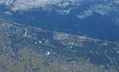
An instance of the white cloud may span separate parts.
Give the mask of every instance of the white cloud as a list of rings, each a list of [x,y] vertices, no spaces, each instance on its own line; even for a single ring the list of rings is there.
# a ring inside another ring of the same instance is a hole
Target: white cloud
[[[12,0],[0,0],[0,4],[4,4],[3,3],[8,6],[11,6],[11,8],[13,11],[22,10],[27,10],[33,8],[40,8],[43,7],[41,8],[45,7],[55,5],[61,8],[64,8],[70,5],[71,4],[82,2],[84,0],[14,0],[16,1]]]
[[[83,19],[87,17],[92,15],[93,13],[94,12],[90,9],[86,11],[85,11],[81,14],[77,14],[77,17],[81,19]]]
[[[74,14],[75,15],[79,17],[77,18],[81,18],[83,19],[89,16],[91,16],[94,12],[97,13],[101,15],[105,15],[107,14],[111,11],[117,11],[119,10],[112,5],[117,4],[119,4],[119,1],[117,0],[98,0],[100,1],[94,0],[0,0],[0,4],[4,4],[8,6],[10,9],[11,10],[15,12],[18,11],[26,11],[30,9],[41,9],[47,11],[54,11],[60,14],[70,14],[71,11],[78,7],[81,7],[82,3],[84,5],[88,5],[86,4],[92,3],[88,6],[87,7],[87,8],[82,11],[79,10],[79,12]],[[115,9],[117,10],[114,10]]]
[[[0,0],[0,4],[9,5],[15,0]]]
[[[93,15],[91,14],[97,13],[101,15],[109,15],[110,12],[119,12],[119,9],[118,11],[117,6],[114,6],[116,1],[116,4],[119,4],[119,2],[116,0],[111,0],[113,1],[109,0],[111,1],[107,0],[103,0],[103,2],[99,3],[95,3],[88,8],[89,9],[84,10],[78,14],[76,14],[77,17],[81,19],[83,19],[87,17]],[[91,1],[95,2],[93,0]]]
[[[2,0],[0,0],[0,4],[3,4],[5,2]]]

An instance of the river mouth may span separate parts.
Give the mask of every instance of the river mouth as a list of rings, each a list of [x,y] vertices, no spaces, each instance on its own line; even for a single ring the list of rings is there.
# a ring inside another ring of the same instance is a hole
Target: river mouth
[[[97,14],[96,13],[84,19],[80,19],[73,15],[74,14],[62,15],[58,14],[54,12],[50,13],[43,11],[32,11],[28,12],[30,11],[19,13],[14,13],[10,15],[3,13],[6,11],[8,11],[1,7],[0,10],[0,16],[1,14],[0,18],[3,19],[4,19],[16,22],[24,25],[28,25],[30,26],[42,28],[47,30],[54,31],[64,32],[76,35],[80,35],[83,34],[91,38],[99,39],[104,40],[106,40],[114,42],[119,42],[119,25],[114,24],[113,20],[112,22],[113,17],[105,16],[104,16]]]

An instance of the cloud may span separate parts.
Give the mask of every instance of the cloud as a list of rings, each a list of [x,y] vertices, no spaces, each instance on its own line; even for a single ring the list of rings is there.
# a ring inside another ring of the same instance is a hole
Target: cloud
[[[96,4],[93,0],[92,3],[94,4],[90,5],[87,9],[85,9],[79,13],[76,14],[77,17],[81,19],[83,19],[94,14],[95,13],[102,15],[110,15],[110,13],[119,12],[119,10],[116,5],[119,5],[119,1],[115,0],[110,1],[112,0],[108,1],[110,0],[102,0],[102,2],[97,2]],[[90,1],[90,3],[91,3],[91,2]]]
[[[117,6],[113,6],[116,5],[118,5],[119,3],[119,1],[117,0],[0,0],[0,4],[1,4],[5,5],[9,7],[9,10],[13,11],[11,12],[26,11],[34,9],[41,9],[45,11],[50,12],[54,11],[60,14],[66,15],[64,14],[71,14],[69,13],[73,12],[73,10],[80,8],[80,7],[84,9],[82,10],[80,10],[76,13],[72,13],[75,15],[79,18],[83,19],[87,17],[92,15],[93,13],[97,13],[101,15],[107,15],[109,12],[118,11]],[[83,8],[83,6],[86,6],[86,8]]]
[[[34,8],[41,8],[49,6],[53,6],[53,5],[57,6],[61,8],[65,8],[66,7],[70,4],[78,3],[84,0],[1,0],[0,3],[0,4],[4,4],[8,6],[11,6],[11,8],[13,11],[22,10],[26,10]]]

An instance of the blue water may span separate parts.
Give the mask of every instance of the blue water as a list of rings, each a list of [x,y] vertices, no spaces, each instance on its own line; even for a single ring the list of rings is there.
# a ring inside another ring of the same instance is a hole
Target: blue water
[[[80,35],[78,34],[82,33],[86,34],[88,37],[95,38],[105,40],[113,41],[115,42],[119,42],[119,25],[115,25],[113,21],[112,22],[113,17],[110,17],[114,15],[106,16],[102,16],[98,14],[96,14],[96,13],[91,16],[88,17],[84,19],[80,19],[75,16],[73,15],[75,14],[65,15],[60,15],[54,12],[55,13],[51,12],[53,13],[49,13],[42,11],[31,11],[23,12],[22,14],[18,13],[15,13],[11,15],[5,15],[4,12],[5,11],[7,10],[1,6],[0,9],[0,18],[5,19],[16,22],[21,24],[28,25],[36,27],[39,27],[47,30],[54,31],[66,32],[71,34]]]

